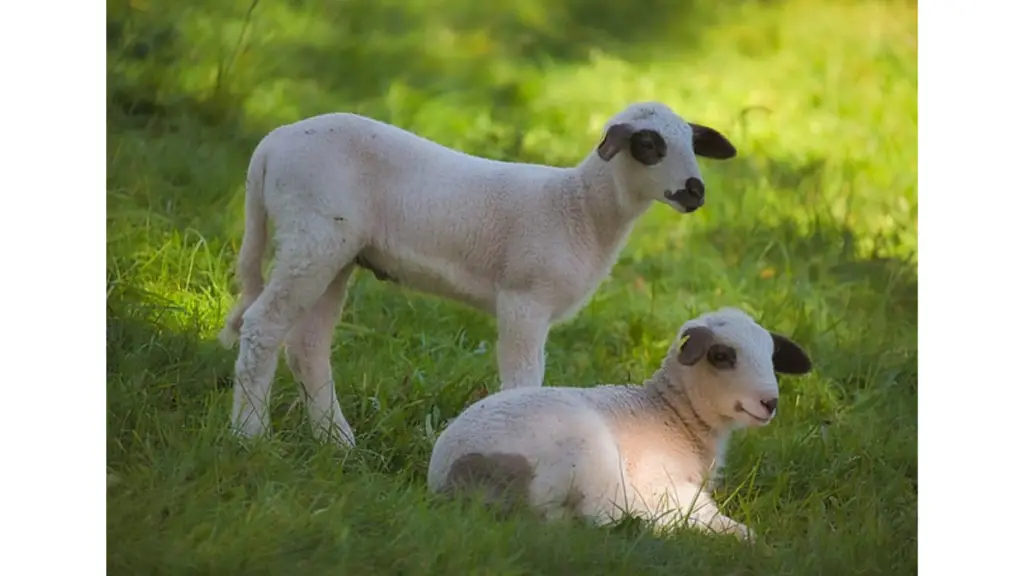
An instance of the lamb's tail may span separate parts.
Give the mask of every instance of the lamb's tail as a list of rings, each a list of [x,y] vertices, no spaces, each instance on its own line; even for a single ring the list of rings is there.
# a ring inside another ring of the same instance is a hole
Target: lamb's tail
[[[236,267],[236,278],[240,284],[241,292],[239,300],[228,316],[218,338],[223,347],[230,348],[236,342],[242,325],[242,316],[262,292],[264,285],[262,262],[268,239],[267,218],[264,197],[264,185],[266,173],[266,152],[258,146],[253,155],[248,168],[246,183],[244,233]]]

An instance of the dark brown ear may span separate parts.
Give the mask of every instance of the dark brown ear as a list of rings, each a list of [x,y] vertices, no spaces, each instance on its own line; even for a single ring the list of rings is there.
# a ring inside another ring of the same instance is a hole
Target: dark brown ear
[[[699,156],[715,159],[729,159],[736,156],[737,150],[727,138],[715,129],[702,125],[690,122],[693,133],[693,146],[695,154]]]
[[[609,127],[597,150],[599,157],[605,161],[609,161],[629,143],[632,136],[635,132],[635,128],[631,125],[627,123],[619,123]]]
[[[778,373],[798,375],[810,372],[812,368],[812,363],[808,356],[802,348],[787,337],[770,331],[774,344],[774,353],[772,358],[774,371]]]
[[[683,335],[684,341],[679,350],[678,359],[681,364],[688,366],[693,366],[705,355],[712,344],[714,339],[714,333],[710,328],[703,326],[695,326],[684,331]]]

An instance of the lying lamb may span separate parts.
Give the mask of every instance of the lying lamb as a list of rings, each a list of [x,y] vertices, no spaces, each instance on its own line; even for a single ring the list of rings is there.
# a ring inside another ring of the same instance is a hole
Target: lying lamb
[[[501,391],[472,405],[450,423],[436,441],[429,465],[428,486],[433,492],[450,493],[461,490],[481,490],[486,501],[496,504],[526,503],[546,518],[581,517],[599,524],[614,522],[627,511],[652,521],[657,530],[683,522],[699,529],[753,536],[746,526],[721,514],[711,497],[713,481],[722,463],[729,434],[737,426],[765,426],[775,416],[779,391],[775,373],[804,374],[811,370],[811,361],[802,349],[787,337],[765,330],[744,313],[727,307],[686,322],[680,331],[681,346],[668,354],[659,370],[642,386],[599,386],[591,388],[542,387]]]
[[[219,338],[228,347],[240,335],[232,420],[234,429],[245,436],[260,435],[268,426],[267,403],[280,347],[284,343],[289,367],[305,391],[308,413],[316,433],[353,445],[354,437],[336,399],[329,359],[333,331],[345,299],[348,280],[356,266],[370,270],[380,279],[463,303],[497,317],[499,377],[503,388],[541,386],[544,374],[544,348],[551,323],[571,317],[585,303],[610,270],[636,219],[656,200],[687,214],[704,205],[705,189],[695,156],[724,159],[735,156],[735,147],[716,130],[685,121],[662,103],[639,103],[629,106],[607,122],[601,142],[578,166],[565,168],[490,160],[461,153],[388,124],[352,114],[326,114],[276,128],[258,144],[251,159],[246,184],[245,233],[236,267],[242,293]],[[267,242],[268,220],[275,226],[276,264],[265,285],[261,265]]]

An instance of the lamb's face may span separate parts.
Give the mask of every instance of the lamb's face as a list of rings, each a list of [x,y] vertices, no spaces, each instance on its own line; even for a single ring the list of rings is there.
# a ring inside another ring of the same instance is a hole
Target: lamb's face
[[[811,370],[811,361],[801,348],[786,337],[766,330],[741,311],[726,308],[685,323],[679,335],[685,339],[679,349],[677,359],[687,371],[687,381],[698,387],[700,396],[711,403],[721,417],[742,425],[763,427],[775,417],[779,393],[776,373],[803,374]]]
[[[603,138],[597,149],[599,157],[606,162],[612,162],[631,192],[640,199],[660,201],[683,213],[693,212],[704,204],[705,188],[696,157],[727,159],[736,156],[736,149],[724,136],[712,128],[688,122],[661,103],[641,103],[631,105],[611,119],[606,126]]]

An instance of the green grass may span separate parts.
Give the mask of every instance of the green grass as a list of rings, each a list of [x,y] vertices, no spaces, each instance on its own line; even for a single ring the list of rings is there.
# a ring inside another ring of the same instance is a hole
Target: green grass
[[[639,4],[594,0],[499,0],[491,10],[468,0],[264,1],[248,15],[248,1],[108,1],[107,362],[107,514],[109,574],[916,574],[917,470],[917,26],[914,2],[659,0]],[[552,332],[548,346],[547,385],[639,382],[657,366],[680,323],[711,308],[737,305],[806,346],[817,366],[811,376],[781,381],[780,416],[770,427],[735,434],[720,496],[725,512],[752,526],[762,538],[756,546],[688,532],[658,540],[633,523],[609,529],[541,524],[525,516],[499,520],[471,503],[439,501],[424,489],[432,438],[469,402],[497,386],[493,320],[457,305],[393,288],[358,272],[336,337],[333,359],[340,401],[358,436],[359,449],[350,453],[315,443],[301,410],[288,410],[298,391],[282,361],[276,383],[273,437],[245,449],[227,433],[233,354],[213,341],[235,293],[231,271],[241,237],[243,176],[250,152],[263,133],[280,123],[332,110],[353,110],[399,125],[458,149],[497,158],[570,165],[596,145],[603,119],[630,101],[656,98],[732,137],[741,152],[735,161],[702,163],[709,196],[705,209],[684,217],[659,204],[641,220],[610,277],[576,318]]]

